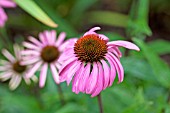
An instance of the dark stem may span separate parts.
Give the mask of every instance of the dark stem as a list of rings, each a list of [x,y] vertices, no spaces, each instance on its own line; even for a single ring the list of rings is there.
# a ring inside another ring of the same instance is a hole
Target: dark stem
[[[101,94],[100,94],[96,97],[98,97],[98,101],[100,112],[101,113],[103,113],[103,107],[102,103]]]
[[[57,86],[57,87],[59,95],[60,102],[63,107],[65,104],[64,95],[61,87],[59,83]]]

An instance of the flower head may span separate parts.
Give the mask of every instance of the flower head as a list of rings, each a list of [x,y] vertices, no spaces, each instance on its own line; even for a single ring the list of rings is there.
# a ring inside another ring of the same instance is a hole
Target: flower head
[[[30,69],[26,76],[29,78],[30,77],[39,69],[41,70],[40,75],[39,86],[42,87],[45,85],[47,74],[48,66],[48,64],[50,68],[55,82],[56,82],[58,85],[60,81],[59,80],[58,70],[60,67],[61,63],[58,59],[61,53],[64,49],[68,42],[66,40],[64,43],[64,40],[66,35],[63,31],[61,34],[59,34],[57,41],[56,38],[56,33],[53,29],[52,31],[45,31],[39,34],[39,40],[38,40],[35,38],[30,36],[28,39],[31,42],[24,42],[23,45],[28,49],[26,49],[20,53],[24,56],[24,61],[20,63],[23,65],[33,65],[32,69]]]
[[[4,26],[6,21],[7,21],[8,18],[3,8],[11,8],[16,7],[16,4],[11,0],[0,0],[0,27],[3,27]]]
[[[75,40],[70,43],[59,59],[61,59],[65,62],[63,66],[61,68],[59,72],[60,77],[61,81],[67,81],[67,84],[71,84],[70,83],[72,79],[72,91],[76,93],[77,95],[80,91],[81,92],[93,95],[92,96],[92,97],[96,96],[103,90],[112,85],[113,82],[116,76],[116,71],[118,74],[119,83],[123,81],[124,75],[124,71],[122,66],[120,62],[121,53],[118,47],[121,46],[129,49],[133,49],[139,51],[139,48],[134,44],[130,42],[124,41],[115,41],[109,42],[109,40],[105,35],[101,34],[97,34],[95,31],[100,29],[100,27],[95,27],[90,30],[83,35],[80,39]]]
[[[27,85],[28,83],[28,86],[31,82],[30,80],[31,78],[35,83],[37,80],[36,76],[32,76],[30,79],[28,78],[25,77],[25,76],[27,72],[29,67],[27,66],[23,66],[19,63],[22,61],[22,57],[20,53],[20,51],[23,49],[17,45],[14,45],[14,48],[15,56],[14,56],[5,49],[2,50],[2,54],[7,58],[7,62],[6,60],[0,60],[0,65],[1,63],[0,70],[0,79],[1,81],[5,81],[9,79],[11,79],[9,83],[9,87],[11,90],[15,90],[19,85],[21,83],[22,77],[25,81]]]

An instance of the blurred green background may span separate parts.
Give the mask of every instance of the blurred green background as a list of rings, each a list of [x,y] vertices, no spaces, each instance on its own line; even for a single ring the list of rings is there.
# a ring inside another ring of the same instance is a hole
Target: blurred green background
[[[123,54],[121,61],[125,71],[125,80],[119,85],[116,80],[112,86],[113,87],[108,88],[101,93],[104,107],[104,113],[170,113],[170,0],[33,0],[53,21],[59,25],[55,30],[58,32],[66,31],[67,35],[67,39],[74,37],[79,37],[92,27],[99,26],[103,29],[99,32],[104,34],[109,37],[111,41],[120,39],[125,40],[132,41],[140,47],[141,52],[129,51],[122,48],[121,50]],[[67,87],[65,82],[61,84],[65,97],[66,103],[63,107],[60,103],[56,85],[52,79],[50,71],[48,74],[48,79],[46,85],[43,89],[38,88],[38,84],[33,84],[30,86],[26,86],[24,82],[14,91],[10,91],[8,87],[8,82],[0,82],[0,113],[99,113],[97,98],[92,98],[88,95],[80,93],[79,95],[72,93],[71,86]],[[0,28],[0,49],[5,48],[12,50],[12,43],[20,43],[30,35],[37,37],[38,33],[44,30],[49,29],[47,30],[54,29],[41,23],[27,13],[19,7],[12,9],[6,9],[9,18],[4,28]],[[2,59],[2,53],[0,57]]]

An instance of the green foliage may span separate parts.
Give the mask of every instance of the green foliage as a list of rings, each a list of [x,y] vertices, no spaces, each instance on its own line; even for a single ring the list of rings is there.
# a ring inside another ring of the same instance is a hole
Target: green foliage
[[[30,0],[25,0],[21,2],[20,0],[14,0],[17,4],[18,5],[24,10],[28,13],[34,17],[38,20],[47,25],[51,27],[57,27],[57,23],[56,25],[48,16],[47,14],[46,16],[46,12],[45,14],[38,5],[36,5],[34,1]]]
[[[124,82],[117,84],[117,76],[113,85],[105,90],[101,93],[104,109],[104,113],[170,113],[170,105],[169,101],[170,91],[170,67],[164,60],[160,58],[160,55],[169,55],[170,51],[170,42],[161,38],[156,40],[152,37],[153,40],[147,42],[143,39],[152,35],[151,29],[149,27],[148,22],[149,6],[154,5],[154,7],[161,5],[157,11],[163,12],[164,6],[169,7],[169,0],[131,0],[122,0],[124,1],[117,0],[113,1],[87,0],[14,0],[21,9],[12,9],[12,11],[7,11],[9,18],[5,27],[0,29],[0,49],[4,48],[11,49],[14,42],[20,44],[23,40],[27,40],[25,36],[32,35],[38,37],[37,35],[40,31],[45,30],[54,29],[58,32],[67,32],[67,39],[74,37],[79,37],[83,35],[86,30],[93,26],[101,26],[102,30],[97,33],[105,34],[111,41],[118,40],[133,40],[138,45],[141,50],[140,52],[132,51],[128,51],[124,49],[121,49],[123,56],[120,60],[124,68],[125,74]],[[9,81],[5,82],[0,82],[0,113],[99,113],[97,97],[92,98],[88,95],[82,93],[78,94],[73,93],[71,86],[67,86],[66,83],[61,83],[66,103],[63,107],[60,102],[59,93],[57,89],[57,85],[54,81],[50,70],[48,70],[47,80],[44,88],[39,89],[38,83],[27,86],[23,81],[16,91],[10,91],[8,88]],[[130,6],[130,11],[128,10],[124,13],[123,9],[129,9]],[[40,71],[35,74],[39,77]],[[38,19],[41,23],[35,20],[34,18]],[[57,24],[58,28],[50,28],[52,27],[56,27]],[[4,58],[1,54],[0,58]],[[43,25],[42,23],[46,24],[47,26]],[[108,7],[110,5],[113,7]]]
[[[97,24],[101,24],[119,27],[127,27],[127,24],[128,16],[126,15],[114,12],[102,11],[92,11],[94,12],[90,12],[88,16],[89,16],[89,22],[92,23]]]
[[[152,33],[148,25],[148,21],[149,5],[149,0],[133,0],[132,6],[131,9],[129,16],[130,16],[129,18],[127,30],[127,35],[128,33],[129,37],[136,37],[143,38],[143,36],[148,35],[149,37]]]

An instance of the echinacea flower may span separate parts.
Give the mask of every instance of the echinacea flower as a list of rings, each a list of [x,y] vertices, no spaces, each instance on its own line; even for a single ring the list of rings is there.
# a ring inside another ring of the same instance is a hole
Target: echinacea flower
[[[5,21],[6,22],[8,18],[3,8],[12,8],[16,7],[16,4],[11,0],[0,0],[0,27],[3,27],[5,25]]]
[[[60,60],[61,59],[65,61],[59,72],[61,82],[66,81],[67,81],[68,86],[70,83],[72,79],[72,91],[76,93],[82,92],[87,94],[91,94],[91,97],[97,96],[103,90],[112,85],[113,82],[116,76],[116,71],[118,74],[118,81],[119,83],[123,81],[124,77],[124,70],[122,66],[120,61],[121,53],[118,47],[122,46],[129,49],[133,49],[139,51],[139,48],[134,44],[130,42],[124,41],[118,40],[120,41],[113,41],[109,42],[109,40],[106,36],[102,34],[98,34],[94,31],[99,30],[100,30],[100,27],[95,27],[90,30],[84,34],[81,38],[76,40],[68,45],[68,46],[61,56]]]
[[[56,31],[52,30],[53,31],[45,31],[39,34],[39,40],[38,40],[35,38],[30,36],[28,39],[31,42],[23,42],[23,45],[28,49],[26,49],[20,53],[23,55],[24,55],[24,61],[20,63],[23,65],[33,65],[32,67],[27,74],[27,76],[28,78],[32,76],[39,68],[40,70],[39,85],[40,87],[44,87],[46,81],[48,66],[49,66],[53,76],[54,80],[58,85],[60,81],[59,80],[58,69],[60,68],[61,62],[58,61],[58,59],[60,55],[64,49],[68,42],[69,41],[64,41],[66,34],[63,32],[59,34],[58,39],[56,39]]]
[[[36,76],[32,76],[32,77],[30,79],[25,77],[25,76],[27,72],[29,67],[27,66],[23,66],[19,63],[22,61],[22,57],[20,53],[20,52],[22,49],[20,46],[16,45],[14,45],[14,50],[15,56],[14,56],[5,49],[2,50],[2,54],[5,56],[8,61],[4,60],[0,60],[0,65],[1,63],[0,70],[0,80],[3,81],[8,81],[6,80],[10,79],[9,86],[9,87],[11,90],[15,90],[19,85],[21,83],[22,77],[28,86],[31,82],[31,79],[35,82],[38,80]]]

